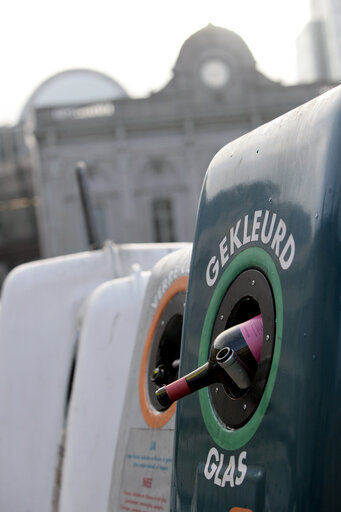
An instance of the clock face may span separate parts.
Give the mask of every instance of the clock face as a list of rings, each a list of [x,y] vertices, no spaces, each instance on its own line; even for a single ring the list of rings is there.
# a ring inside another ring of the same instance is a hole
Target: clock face
[[[201,67],[200,72],[201,78],[204,84],[210,87],[215,88],[220,88],[224,86],[228,81],[230,77],[230,71],[226,63],[221,60],[217,59],[211,59],[203,63]]]

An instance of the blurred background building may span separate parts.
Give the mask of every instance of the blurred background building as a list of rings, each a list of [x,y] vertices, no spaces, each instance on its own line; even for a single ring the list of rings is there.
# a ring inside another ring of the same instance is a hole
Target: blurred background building
[[[338,0],[310,0],[311,8],[311,20],[306,26],[297,41],[298,76],[301,81],[309,82],[329,80],[337,82],[341,80],[341,2]]]
[[[3,274],[22,261],[70,253],[87,249],[87,240],[75,172],[77,161],[83,161],[88,165],[89,185],[100,241],[111,239],[118,243],[141,242],[189,241],[193,239],[197,205],[204,175],[211,159],[220,148],[230,141],[311,99],[335,84],[334,74],[316,75],[309,84],[284,86],[269,79],[258,71],[252,54],[243,40],[236,33],[209,24],[184,42],[174,67],[172,78],[164,88],[146,98],[130,98],[116,80],[92,70],[76,69],[57,74],[40,85],[28,101],[17,126],[0,128],[0,263]]]
[[[8,270],[21,263],[39,258],[40,253],[35,208],[36,196],[33,186],[33,170],[30,158],[30,153],[25,140],[23,123],[13,127],[0,127],[0,285]]]

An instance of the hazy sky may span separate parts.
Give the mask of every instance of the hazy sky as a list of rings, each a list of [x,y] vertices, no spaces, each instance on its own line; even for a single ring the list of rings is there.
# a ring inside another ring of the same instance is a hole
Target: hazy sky
[[[309,0],[173,0],[167,2],[163,0],[60,0],[52,2],[48,0],[3,0],[0,11],[0,124],[15,123],[25,102],[38,85],[51,75],[66,69],[84,67],[104,72],[116,79],[132,96],[143,96],[159,89],[170,79],[172,70],[182,44],[192,33],[211,23],[236,31],[247,43],[257,62],[259,69],[271,78],[288,83],[296,82],[296,38],[309,20]]]

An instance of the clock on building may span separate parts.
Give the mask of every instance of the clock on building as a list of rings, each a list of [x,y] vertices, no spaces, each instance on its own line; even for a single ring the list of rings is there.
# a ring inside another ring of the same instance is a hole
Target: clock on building
[[[220,88],[224,86],[228,81],[230,77],[230,72],[229,68],[226,63],[219,59],[210,59],[203,63],[200,69],[200,75],[203,82],[206,85],[213,88]]]

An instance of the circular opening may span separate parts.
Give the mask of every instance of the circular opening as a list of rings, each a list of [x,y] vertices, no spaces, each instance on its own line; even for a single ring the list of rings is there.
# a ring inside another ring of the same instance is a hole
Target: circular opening
[[[229,316],[225,325],[225,329],[227,329],[251,319],[255,317],[261,313],[259,305],[257,301],[253,297],[249,296],[241,298],[233,308]]]
[[[227,361],[230,358],[231,354],[231,350],[229,347],[225,347],[218,352],[216,357],[216,361],[223,362]]]
[[[244,446],[254,436],[261,424],[270,402],[277,375],[281,350],[283,327],[283,297],[280,277],[275,263],[271,257],[265,250],[258,247],[251,247],[243,251],[234,258],[223,273],[210,300],[201,335],[198,360],[198,367],[206,363],[210,348],[210,341],[222,331],[219,327],[218,315],[227,292],[238,277],[248,269],[258,269],[266,279],[270,293],[272,307],[267,313],[263,308],[262,303],[258,301],[261,311],[263,322],[264,331],[261,359],[264,363],[258,367],[263,373],[259,382],[261,389],[261,399],[253,412],[241,427],[232,428],[228,422],[224,422],[218,415],[213,405],[209,388],[205,388],[199,391],[200,407],[205,424],[209,433],[216,444],[225,450],[237,450]],[[241,295],[236,293],[230,306],[230,313],[242,297],[254,297],[254,293],[246,293]],[[225,410],[230,403],[239,403],[239,410],[246,403],[241,400],[231,400],[228,404],[225,400]],[[273,327],[273,333],[267,331]]]
[[[228,329],[242,323],[247,321],[255,317],[261,313],[260,307],[257,301],[251,296],[241,298],[233,308],[227,319],[224,329]],[[227,394],[232,398],[239,398],[247,393],[247,389],[243,390],[234,385],[232,381],[231,381],[228,386],[224,385],[224,389]],[[254,379],[256,371],[251,372],[251,386]]]
[[[149,399],[154,408],[159,411],[165,410],[169,407],[162,407],[154,395],[157,389],[176,380],[178,376],[181,342],[181,338],[183,319],[183,315],[179,314],[174,314],[165,325],[164,320],[161,320],[161,326],[164,322],[164,328],[161,333],[161,336],[154,340],[150,356],[147,373],[148,383],[148,391]]]
[[[151,428],[160,428],[166,424],[173,416],[175,411],[175,403],[168,408],[162,408],[157,400],[155,396],[155,392],[160,385],[158,385],[155,373],[155,369],[160,368],[156,365],[165,362],[167,367],[171,366],[169,378],[176,378],[178,371],[178,362],[180,351],[182,324],[188,279],[188,276],[184,275],[175,280],[165,292],[160,301],[156,309],[149,327],[147,334],[141,359],[139,382],[139,399],[141,411],[146,422]]]
[[[263,339],[260,358],[259,362],[250,373],[250,385],[245,389],[241,389],[234,384],[232,380],[225,384],[221,383],[214,384],[209,387],[210,400],[216,415],[226,428],[234,430],[243,426],[253,415],[262,397],[270,370],[275,336],[275,313],[273,295],[268,281],[264,274],[258,269],[248,269],[237,276],[226,292],[220,305],[213,327],[211,342],[223,331],[262,314],[263,326]]]

